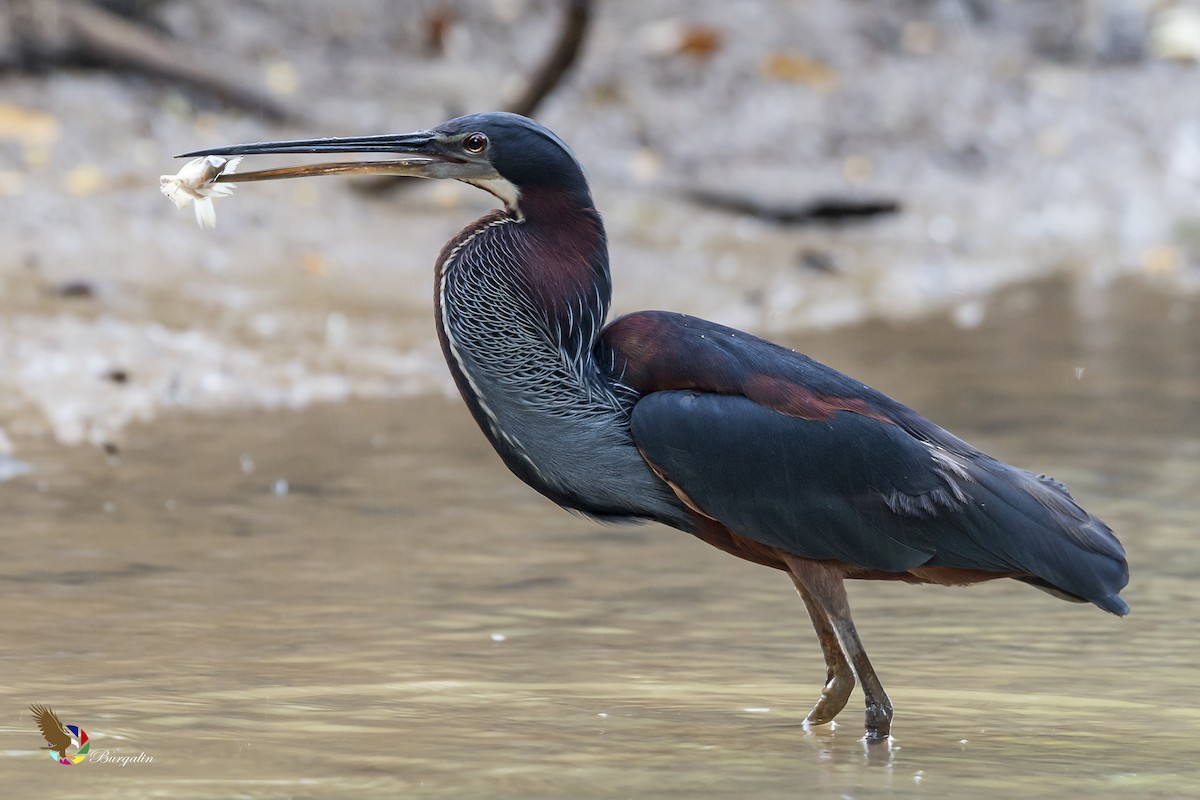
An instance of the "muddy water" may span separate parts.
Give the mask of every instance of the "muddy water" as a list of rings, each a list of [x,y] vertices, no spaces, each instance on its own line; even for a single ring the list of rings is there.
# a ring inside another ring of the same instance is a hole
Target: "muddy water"
[[[858,695],[837,726],[806,730],[800,725],[824,677],[822,661],[804,612],[785,579],[659,527],[604,527],[563,514],[516,482],[499,465],[459,404],[442,399],[328,406],[296,414],[172,418],[136,432],[117,459],[86,449],[24,448],[34,472],[0,484],[3,595],[0,778],[10,797],[73,791],[93,797],[571,797],[1184,796],[1200,785],[1196,687],[1200,449],[1200,305],[1129,287],[1079,295],[1042,287],[1011,293],[990,305],[980,327],[964,330],[940,320],[907,327],[869,326],[795,343],[895,395],[1004,458],[1055,474],[1120,533],[1131,553],[1133,615],[1123,620],[1007,582],[958,590],[856,583],[850,591],[861,631],[898,711],[891,745],[863,746]],[[154,759],[122,766],[94,758],[68,770],[33,750],[41,742],[24,707],[45,702],[91,735],[93,752]]]

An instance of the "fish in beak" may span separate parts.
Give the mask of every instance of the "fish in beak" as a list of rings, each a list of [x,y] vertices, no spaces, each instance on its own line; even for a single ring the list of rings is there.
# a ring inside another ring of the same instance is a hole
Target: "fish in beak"
[[[177,156],[181,158],[194,158],[176,176],[161,176],[162,191],[181,208],[194,199],[197,203],[197,215],[200,220],[200,203],[206,203],[205,219],[212,223],[211,198],[227,194],[234,181],[238,183],[331,175],[381,175],[460,180],[489,190],[515,209],[517,191],[501,178],[489,158],[487,137],[478,132],[444,131],[421,131],[415,133],[260,142],[203,149]],[[367,160],[335,161],[234,173],[233,168],[243,157],[270,154],[327,154],[390,154],[390,158]]]

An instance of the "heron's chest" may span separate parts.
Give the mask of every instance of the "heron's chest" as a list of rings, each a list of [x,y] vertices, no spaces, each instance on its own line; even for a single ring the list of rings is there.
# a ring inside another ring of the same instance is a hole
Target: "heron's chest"
[[[439,269],[437,293],[439,333],[446,359],[477,422],[514,473],[559,503],[592,513],[619,515],[640,514],[642,509],[630,506],[629,497],[650,497],[648,514],[660,518],[670,512],[674,499],[644,462],[634,445],[629,425],[630,398],[620,396],[601,378],[590,350],[605,313],[580,302],[566,320],[549,317],[504,257],[514,257],[513,246],[495,240],[469,241],[446,255]]]
[[[568,352],[556,343],[532,309],[522,307],[526,298],[515,296],[510,287],[472,282],[469,288],[452,274],[443,279],[439,325],[445,356],[480,424],[506,460],[518,458],[550,484],[571,489],[577,475],[591,474],[597,461],[605,462],[638,456],[630,435],[628,411],[617,397],[597,382],[590,353]]]

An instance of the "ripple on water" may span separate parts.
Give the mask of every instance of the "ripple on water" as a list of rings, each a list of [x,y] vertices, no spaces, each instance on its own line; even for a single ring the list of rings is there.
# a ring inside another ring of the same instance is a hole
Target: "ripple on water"
[[[154,756],[154,765],[89,766],[88,794],[97,797],[154,796],[690,797],[873,797],[913,794],[956,797],[1185,797],[1200,781],[1195,745],[1200,723],[1194,700],[1199,563],[1192,539],[1200,517],[1192,490],[1200,481],[1200,373],[1193,354],[1200,353],[1200,322],[1171,322],[1154,295],[1115,291],[1100,322],[1054,292],[1041,292],[1032,305],[998,302],[978,327],[963,331],[941,321],[906,327],[871,326],[806,341],[806,349],[899,397],[1005,459],[1057,474],[1124,538],[1133,565],[1129,618],[1119,619],[1007,582],[962,590],[856,583],[850,590],[861,633],[897,708],[894,740],[866,746],[858,693],[835,725],[806,729],[803,722],[825,671],[802,607],[784,579],[660,528],[608,529],[561,513],[506,474],[460,407],[438,399],[349,404],[292,414],[174,417],[135,433],[116,463],[94,452],[35,445],[23,454],[35,471],[3,484],[5,705],[11,711],[0,761],[28,792],[62,790],[20,708],[43,701],[121,754]],[[286,496],[269,491],[276,478],[289,482]]]

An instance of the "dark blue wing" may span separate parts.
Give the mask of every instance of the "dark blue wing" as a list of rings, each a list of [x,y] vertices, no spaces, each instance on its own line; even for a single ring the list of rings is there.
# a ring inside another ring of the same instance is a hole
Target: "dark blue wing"
[[[633,438],[646,459],[702,512],[746,537],[807,558],[842,561],[873,570],[900,573],[922,565],[1031,575],[1034,583],[1072,597],[1085,599],[1117,614],[1129,610],[1117,594],[1127,581],[1124,553],[1106,526],[1076,505],[1060,483],[998,462],[981,453],[964,457],[912,437],[900,427],[846,411],[835,412],[828,420],[813,421],[787,416],[742,397],[683,391],[649,393],[635,404],[632,415]]]
[[[844,561],[867,569],[900,573],[923,565],[1011,574],[1059,594],[1085,599],[1117,614],[1129,609],[1117,595],[1129,579],[1123,548],[1106,525],[1077,505],[1062,484],[993,459],[885,395],[803,355],[742,332],[688,316],[663,312],[641,312],[618,319],[603,332],[597,353],[599,362],[611,364],[613,380],[638,394],[630,417],[634,439],[644,457],[700,510],[742,536],[809,558]]]

